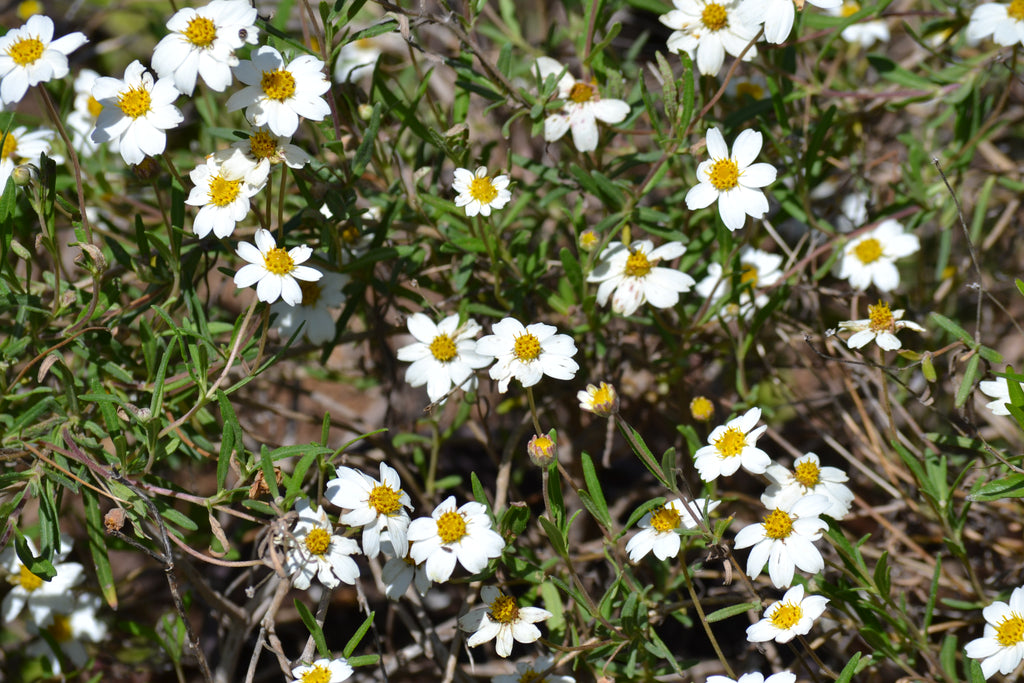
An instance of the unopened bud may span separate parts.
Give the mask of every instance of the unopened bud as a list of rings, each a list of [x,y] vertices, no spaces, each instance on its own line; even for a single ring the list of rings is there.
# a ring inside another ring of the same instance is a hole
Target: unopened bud
[[[537,466],[543,468],[547,468],[554,464],[556,459],[556,432],[553,428],[547,435],[534,435],[529,442],[527,448],[530,459]]]
[[[714,416],[714,405],[709,399],[703,396],[698,396],[691,400],[690,406],[691,414],[694,419],[703,422],[709,421]]]

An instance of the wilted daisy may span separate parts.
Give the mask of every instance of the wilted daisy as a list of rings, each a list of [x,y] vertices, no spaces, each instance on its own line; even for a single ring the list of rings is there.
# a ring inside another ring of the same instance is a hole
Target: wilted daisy
[[[190,178],[194,185],[185,203],[191,206],[201,207],[193,222],[193,231],[199,238],[204,238],[212,231],[217,238],[229,237],[233,232],[237,223],[245,218],[250,210],[251,200],[263,187],[263,183],[254,183],[244,175],[244,169],[236,165],[225,164],[217,155],[209,155],[205,161],[190,172]]]
[[[841,38],[850,43],[858,43],[864,48],[869,48],[876,42],[887,43],[890,39],[890,33],[885,19],[876,20],[863,20],[846,27],[841,32]],[[861,11],[861,6],[858,2],[847,0],[838,7],[830,9],[829,13],[834,16],[849,17]],[[970,36],[970,25],[967,32]]]
[[[753,26],[763,24],[765,41],[774,44],[781,44],[787,39],[791,32],[795,17],[794,0],[759,0],[755,2],[743,2],[740,6],[739,13],[743,22],[748,25]],[[810,4],[823,8],[835,8],[841,6],[842,0],[805,0]],[[804,4],[802,0],[798,3],[802,8]]]
[[[984,608],[982,614],[986,622],[983,637],[975,639],[965,645],[965,656],[980,661],[982,672],[986,679],[998,672],[1004,675],[1009,675],[1017,668],[1024,657],[1024,587],[1017,587],[1012,591],[1009,602],[996,601]]]
[[[152,75],[136,59],[126,69],[123,80],[109,77],[97,77],[91,94],[102,108],[91,136],[92,142],[103,143],[113,140],[118,140],[118,150],[127,164],[139,164],[145,157],[162,153],[166,145],[166,130],[176,127],[184,118],[180,110],[173,104],[180,94],[170,79],[154,80]]]
[[[103,106],[92,96],[92,89],[99,74],[91,69],[83,69],[78,72],[73,85],[75,94],[73,109],[67,116],[67,123],[71,131],[72,144],[78,152],[90,156],[101,146],[90,138],[99,116]],[[118,153],[118,140],[109,140],[107,144],[111,152]]]
[[[345,658],[328,659],[321,658],[308,665],[303,665],[293,668],[292,673],[293,679],[290,683],[340,683],[348,679],[354,671]]]
[[[847,340],[848,348],[855,349],[861,348],[874,340],[880,348],[889,351],[901,349],[901,341],[894,335],[898,331],[905,328],[920,332],[926,332],[923,327],[911,321],[905,321],[901,319],[904,314],[904,309],[892,311],[887,303],[880,301],[876,304],[868,306],[869,319],[843,321],[839,323],[839,329],[843,331],[854,332]]]
[[[556,334],[557,327],[536,322],[525,327],[515,318],[505,318],[492,326],[492,334],[483,337],[476,343],[476,353],[495,358],[495,363],[489,370],[490,377],[497,382],[499,393],[505,393],[512,378],[518,379],[524,388],[537,384],[544,375],[563,380],[573,379],[580,366],[572,359],[577,350],[572,338],[564,334]]]
[[[738,11],[740,6],[739,0],[673,0],[674,9],[658,18],[662,23],[674,31],[667,40],[668,50],[685,52],[694,59],[700,74],[717,75],[722,66],[726,53],[738,57],[758,33],[759,27],[753,23],[748,23]],[[743,61],[749,61],[758,55],[756,46],[751,46],[743,56]]]
[[[620,99],[602,99],[595,84],[575,80],[558,61],[547,57],[539,57],[533,69],[542,83],[550,76],[559,76],[556,94],[557,98],[564,101],[562,108],[546,117],[544,124],[544,140],[551,143],[562,138],[566,132],[571,131],[574,145],[579,152],[589,152],[596,149],[599,138],[597,121],[609,124],[621,123],[628,115],[631,107]]]
[[[740,271],[738,279],[741,290],[738,296],[738,303],[726,306],[721,313],[722,317],[727,320],[737,317],[748,320],[760,309],[768,304],[768,296],[758,289],[775,285],[782,276],[781,265],[783,261],[781,256],[750,247],[744,247],[740,254]],[[708,265],[707,275],[696,287],[696,292],[706,298],[710,298],[712,306],[731,294],[731,279],[723,276],[723,267],[715,262]]]
[[[409,551],[411,558],[418,563],[426,562],[427,578],[438,583],[446,582],[451,575],[457,560],[469,573],[476,574],[486,568],[489,560],[500,556],[506,544],[501,535],[491,529],[491,522],[484,505],[476,502],[468,502],[456,509],[455,497],[451,496],[435,508],[431,516],[412,520],[408,530],[408,538],[411,543]]]
[[[771,461],[770,457],[755,445],[758,437],[766,431],[767,426],[755,427],[761,416],[761,410],[755,406],[741,416],[715,428],[708,437],[708,445],[697,450],[695,454],[695,466],[703,481],[712,481],[720,476],[731,476],[741,467],[754,474],[764,473]]]
[[[233,52],[248,43],[254,45],[258,42],[258,29],[254,23],[257,17],[257,11],[248,0],[213,0],[208,5],[198,8],[187,7],[176,12],[167,23],[168,34],[155,47],[152,59],[153,68],[161,78],[171,78],[178,90],[187,95],[193,94],[198,74],[213,91],[222,92],[232,81],[231,69],[240,62]]]
[[[598,263],[593,272],[587,277],[588,282],[600,283],[597,293],[597,302],[604,306],[611,296],[613,312],[623,315],[631,315],[646,301],[656,308],[669,308],[678,303],[680,293],[688,291],[696,283],[692,277],[676,269],[659,267],[659,263],[677,258],[685,253],[686,247],[679,242],[669,242],[655,249],[651,240],[637,240],[628,247],[619,242],[611,242],[600,254]]]
[[[426,595],[431,585],[431,581],[426,574],[425,564],[421,563],[417,564],[408,554],[408,543],[402,556],[396,556],[394,549],[390,542],[384,540],[381,544],[381,550],[388,558],[381,570],[381,580],[385,587],[385,595],[392,600],[398,600],[406,594],[410,585],[414,585],[421,598]]]
[[[838,277],[848,280],[855,290],[865,290],[872,282],[881,292],[890,292],[900,285],[899,272],[894,263],[896,259],[902,258],[917,252],[920,248],[920,242],[916,235],[906,232],[901,224],[892,219],[887,219],[871,230],[849,241],[844,248]]]
[[[27,91],[28,87],[65,77],[69,73],[68,54],[85,44],[88,40],[82,32],[74,32],[53,41],[54,23],[49,17],[38,14],[30,17],[22,27],[8,31],[0,40],[0,104],[11,104],[19,102]]]
[[[513,642],[531,643],[540,638],[541,632],[534,624],[552,617],[552,613],[544,609],[535,607],[519,607],[516,598],[504,594],[495,586],[484,586],[481,590],[481,597],[486,606],[474,609],[459,619],[460,629],[473,633],[467,640],[467,646],[473,647],[494,639],[496,653],[502,657],[507,657],[511,654]]]
[[[7,131],[6,136],[0,129],[0,194],[2,194],[9,179],[17,166],[23,163],[37,165],[40,154],[50,155],[51,145],[54,135],[53,131],[42,129],[29,132],[26,127],[20,126]]]
[[[766,678],[760,672],[754,672],[741,675],[736,681],[727,677],[718,675],[710,676],[706,679],[706,683],[796,683],[796,675],[790,672],[782,672],[771,675]]]
[[[820,517],[830,506],[830,500],[824,495],[813,494],[799,498],[794,504],[769,510],[761,522],[749,525],[738,532],[735,538],[735,547],[739,549],[751,547],[746,566],[746,573],[752,579],[757,577],[767,562],[772,583],[776,588],[791,586],[795,567],[814,575],[824,568],[824,560],[813,542],[821,538],[823,531],[829,527]]]
[[[454,172],[453,189],[458,193],[454,201],[457,207],[465,207],[466,215],[471,217],[476,215],[489,216],[492,208],[501,210],[510,200],[511,194],[508,189],[509,179],[507,175],[500,175],[493,177],[488,176],[486,167],[481,166],[476,169],[475,173],[463,168],[457,168]]]
[[[317,346],[325,344],[335,336],[336,322],[331,310],[342,305],[346,299],[342,289],[348,283],[348,276],[330,271],[325,271],[319,281],[298,281],[303,296],[301,302],[295,305],[290,305],[280,300],[271,305],[271,314],[277,316],[275,326],[282,337],[289,338],[301,325],[303,334],[310,343]]]
[[[664,560],[678,555],[681,545],[681,538],[679,533],[680,529],[696,529],[704,517],[718,506],[721,502],[700,498],[687,503],[677,498],[644,515],[637,524],[641,530],[627,543],[626,550],[632,562],[637,562],[652,551],[659,560]]]
[[[236,253],[248,263],[237,272],[234,278],[235,287],[242,288],[256,285],[258,300],[273,304],[279,297],[285,302],[293,306],[302,303],[303,295],[298,280],[317,281],[322,277],[322,272],[314,268],[302,265],[312,254],[312,249],[304,245],[287,250],[277,247],[275,239],[268,230],[258,229],[254,235],[255,245],[245,242],[239,243]]]
[[[727,228],[732,231],[742,228],[748,215],[754,218],[761,218],[768,212],[769,204],[761,188],[776,180],[777,170],[767,162],[753,163],[762,149],[762,136],[760,132],[749,130],[742,131],[734,142],[731,155],[719,128],[710,128],[706,135],[707,152],[711,158],[700,163],[697,169],[698,185],[689,190],[685,198],[688,209],[693,210],[704,208],[717,201],[720,215]]]
[[[976,42],[990,36],[997,45],[1008,46],[1019,43],[1024,44],[1024,3],[1019,0],[1015,0],[1007,4],[992,2],[977,5],[973,10],[966,31],[968,40]]]
[[[227,111],[233,111],[244,108],[246,116],[254,126],[268,126],[271,131],[280,136],[291,136],[297,131],[300,116],[313,121],[322,121],[330,112],[329,106],[322,96],[331,87],[323,72],[324,62],[310,55],[301,55],[286,65],[280,53],[271,46],[263,46],[251,53],[251,60],[242,60],[234,68],[235,76],[247,86],[227,99]]]
[[[28,646],[25,652],[31,656],[43,655],[49,659],[51,672],[56,673],[63,672],[60,663],[62,657],[67,659],[76,668],[80,668],[88,662],[88,655],[84,642],[101,642],[106,638],[108,629],[106,624],[97,617],[97,611],[101,608],[102,602],[98,595],[79,593],[73,597],[74,605],[68,614],[53,612],[50,625],[43,629],[53,642],[59,649],[59,653],[54,651],[49,641],[41,638]],[[41,630],[35,623],[28,623],[29,633],[37,633]]]
[[[752,642],[766,642],[772,640],[784,644],[799,635],[806,635],[810,630],[815,620],[824,612],[829,600],[821,596],[811,595],[805,597],[803,585],[796,585],[789,589],[780,600],[769,605],[761,620],[747,628],[747,641]]]
[[[333,74],[334,81],[338,83],[348,83],[357,81],[366,76],[370,75],[382,53],[379,42],[373,38],[363,38],[349,42],[342,46],[338,53]]]
[[[0,607],[3,621],[10,624],[21,612],[26,609],[35,625],[42,628],[52,623],[55,615],[71,613],[76,603],[71,589],[84,580],[83,567],[80,563],[62,561],[70,551],[72,544],[70,539],[62,536],[61,551],[52,559],[56,575],[48,582],[30,571],[18,557],[13,546],[9,546],[0,553],[0,565],[12,587],[5,596]],[[29,539],[28,546],[34,557],[38,553]]]
[[[517,662],[515,674],[500,674],[492,678],[492,683],[575,683],[575,678],[568,676],[551,674],[541,675],[545,671],[553,667],[554,659],[550,656],[544,655],[539,657],[534,661]]]
[[[822,513],[837,520],[842,519],[849,511],[854,495],[846,485],[848,478],[843,471],[833,467],[821,467],[819,456],[810,452],[795,460],[793,473],[780,464],[772,463],[764,473],[771,483],[760,499],[767,508],[789,507],[800,498],[812,494],[819,494],[827,497],[831,505]]]
[[[362,537],[363,553],[372,558],[378,555],[382,541],[389,541],[392,547],[404,553],[408,546],[406,536],[410,521],[407,509],[412,509],[410,497],[402,488],[400,479],[396,470],[381,461],[379,466],[380,476],[379,481],[357,470],[347,467],[337,467],[337,477],[327,482],[324,498],[344,510],[339,519],[342,524],[362,527]]]
[[[477,385],[475,370],[483,368],[491,363],[492,359],[477,353],[475,337],[482,330],[478,324],[470,318],[460,325],[458,313],[448,316],[435,325],[429,317],[422,313],[416,313],[409,317],[407,323],[409,331],[417,341],[398,349],[397,356],[399,360],[412,363],[406,373],[406,382],[415,387],[426,385],[431,402],[443,401],[454,386],[465,391],[474,391]]]
[[[292,578],[292,584],[296,589],[307,590],[314,576],[327,588],[334,589],[341,582],[353,585],[359,574],[358,566],[350,556],[359,552],[358,544],[352,539],[335,534],[326,512],[319,506],[312,508],[307,499],[297,499],[294,508],[299,514],[299,520],[289,536],[283,537],[282,542],[287,551],[285,570]]]
[[[613,386],[601,381],[599,386],[588,384],[585,390],[581,390],[577,394],[581,409],[595,414],[601,417],[608,417],[617,412],[619,401],[618,396]]]
[[[1007,405],[1012,403],[1009,391],[1008,379],[1004,377],[998,377],[994,380],[987,380],[979,383],[980,390],[989,397],[995,399],[985,405],[994,415],[1001,416],[1011,415]]]

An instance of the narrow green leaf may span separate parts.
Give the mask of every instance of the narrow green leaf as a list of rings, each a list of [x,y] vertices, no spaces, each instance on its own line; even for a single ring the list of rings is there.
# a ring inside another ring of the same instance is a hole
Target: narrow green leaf
[[[1019,498],[1024,497],[1024,474],[1015,473],[984,485],[967,496],[969,501],[978,502],[984,502],[1012,498]]]
[[[760,610],[762,603],[759,601],[753,601],[730,606],[716,610],[705,616],[707,623],[714,623],[739,614],[752,610]]]
[[[957,408],[962,407],[966,402],[974,386],[974,384],[979,375],[979,366],[981,358],[980,354],[973,354],[969,360],[964,372],[963,380],[957,390],[955,397],[954,403]]]
[[[299,614],[302,621],[313,638],[317,648],[318,653],[323,657],[330,657],[330,652],[327,646],[325,637],[322,628],[317,622],[315,617],[306,605],[298,599],[294,599],[294,604]]]
[[[83,487],[82,491],[86,520],[86,527],[88,542],[101,592],[106,602],[112,609],[116,610],[118,606],[116,587],[114,580],[107,550],[105,529],[100,511],[98,497],[89,489]]]
[[[375,612],[371,611],[367,617],[349,640],[343,650],[343,656],[347,658],[352,654],[366,633],[372,625]]]
[[[930,313],[930,320],[934,323],[970,346],[974,347],[974,338],[967,331],[954,321],[936,312]]]
[[[581,463],[587,490],[594,506],[595,510],[591,511],[599,522],[608,529],[612,530],[612,522],[596,471],[591,457],[584,451],[581,456]]]
[[[372,158],[373,150],[380,124],[382,107],[379,101],[374,104],[367,128],[363,132],[363,137],[354,155],[351,169],[353,178],[357,179],[362,176]]]
[[[850,683],[857,670],[857,666],[862,654],[861,652],[855,652],[847,664],[840,673],[839,677],[837,678],[836,683]]]
[[[543,516],[539,516],[538,519],[555,552],[563,558],[568,557],[566,544],[566,540],[557,526]]]

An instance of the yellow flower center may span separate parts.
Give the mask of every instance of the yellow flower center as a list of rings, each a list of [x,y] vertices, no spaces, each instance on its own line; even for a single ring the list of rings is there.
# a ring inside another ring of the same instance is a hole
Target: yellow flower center
[[[390,486],[383,484],[377,484],[371,491],[368,498],[368,505],[376,510],[378,514],[389,516],[394,514],[400,510],[402,506],[400,499],[400,491],[393,490]]]
[[[360,239],[361,235],[358,229],[354,226],[350,226],[341,231],[341,237],[348,245],[355,245]]]
[[[53,614],[53,623],[46,629],[50,634],[58,643],[67,642],[71,640],[73,635],[69,616],[58,614]]]
[[[285,249],[276,246],[264,255],[265,267],[268,272],[277,275],[284,275],[290,273],[295,267],[294,261]]]
[[[758,279],[759,272],[757,267],[752,264],[744,264],[741,271],[740,282],[741,286],[749,284],[752,287],[757,287]]]
[[[528,668],[523,672],[522,672],[516,682],[517,683],[546,683],[541,678],[538,672],[534,671],[532,668]]]
[[[44,9],[41,3],[34,0],[26,0],[20,3],[17,8],[17,15],[23,22],[35,14],[42,14]]]
[[[744,432],[741,431],[734,427],[729,427],[723,435],[716,440],[714,444],[719,453],[719,457],[723,459],[740,455],[743,449],[747,446]]]
[[[222,175],[218,174],[210,179],[208,195],[211,203],[217,206],[222,207],[229,205],[238,197],[242,180],[231,180],[225,179]]]
[[[1011,612],[1010,615],[1006,616],[1001,623],[996,626],[996,639],[1001,646],[1008,647],[1016,645],[1024,641],[1024,617],[1015,612]]]
[[[332,677],[331,672],[327,668],[317,665],[308,671],[302,674],[301,683],[330,683]]]
[[[472,198],[482,204],[489,204],[497,198],[498,194],[498,190],[489,177],[475,177],[470,183],[468,192]]]
[[[716,32],[728,26],[728,17],[725,8],[721,5],[717,3],[708,3],[704,8],[701,14],[701,20],[705,27],[711,31]]]
[[[118,106],[126,116],[136,119],[145,115],[151,111],[151,97],[149,92],[142,86],[135,86],[126,91],[119,93],[118,100]]]
[[[550,452],[555,445],[553,440],[546,435],[535,435],[528,444],[529,447],[543,454]]]
[[[0,147],[0,159],[7,159],[14,155],[18,145],[17,138],[12,133],[8,133],[4,139],[2,147]]]
[[[31,593],[43,585],[44,581],[39,577],[30,571],[28,569],[25,565],[21,565],[20,569],[18,582],[22,588]]]
[[[647,259],[646,255],[639,249],[635,251],[631,251],[627,259],[624,271],[627,276],[639,278],[647,275],[651,270],[654,264]]]
[[[278,69],[274,71],[263,72],[260,84],[265,95],[270,99],[281,101],[285,101],[293,96],[295,92],[295,80],[292,74],[288,71],[284,69]]]
[[[853,250],[855,255],[864,265],[868,265],[882,257],[883,251],[881,243],[876,238],[867,238],[860,241]]]
[[[736,162],[730,159],[716,160],[711,169],[709,175],[709,179],[711,183],[718,191],[723,192],[733,189],[738,185],[739,170]]]
[[[312,555],[319,557],[324,556],[330,546],[331,540],[331,535],[327,530],[318,527],[309,531],[304,540],[304,544],[308,552]]]
[[[446,334],[439,334],[434,338],[430,344],[430,350],[435,359],[442,363],[446,363],[457,357],[457,349],[456,345],[450,336]]]
[[[845,2],[842,7],[840,11],[842,17],[846,18],[851,16],[855,14],[861,10],[860,4],[856,2]]]
[[[574,102],[580,104],[590,101],[596,96],[596,90],[593,85],[582,82],[576,82],[569,91],[569,99]]]
[[[761,100],[764,96],[764,89],[759,85],[755,83],[747,81],[737,83],[736,90],[736,94],[738,98],[741,98],[746,95],[756,101]]]
[[[777,540],[784,539],[791,535],[793,527],[793,518],[787,513],[780,509],[776,509],[763,518],[763,523],[766,537]]]
[[[803,615],[803,611],[799,604],[788,603],[784,603],[774,611],[770,618],[771,624],[777,628],[783,630],[788,630],[792,628],[799,622]]]
[[[888,304],[879,301],[877,305],[868,305],[869,321],[869,329],[873,332],[878,333],[887,331],[891,331],[895,329],[895,320]]]
[[[663,506],[652,514],[651,519],[651,525],[657,532],[667,532],[676,529],[679,525],[680,517],[680,513],[672,507],[667,506]]]
[[[307,281],[299,281],[300,289],[302,293],[302,298],[301,305],[304,307],[314,307],[318,301],[322,293],[322,289],[317,282]]]
[[[32,64],[42,56],[45,46],[38,38],[32,37],[19,39],[7,48],[7,53],[17,66],[24,67]]]
[[[812,489],[820,483],[820,468],[813,462],[808,460],[799,464],[795,469],[794,478],[797,482],[807,489]]]
[[[103,109],[103,105],[99,103],[100,102],[90,95],[86,106],[87,110],[92,118],[97,118]]]
[[[596,233],[591,230],[586,230],[580,234],[579,243],[581,248],[588,251],[594,248],[598,244],[599,239]]]
[[[436,523],[439,536],[443,543],[453,543],[462,539],[467,533],[467,529],[465,520],[462,515],[455,511],[447,511],[438,518]]]
[[[516,600],[512,596],[501,595],[493,601],[490,607],[490,615],[492,620],[502,624],[508,624],[513,623],[518,620],[519,614],[519,610]]]
[[[709,399],[703,396],[697,396],[691,400],[690,405],[691,414],[693,418],[699,421],[707,421],[714,415],[714,405]]]
[[[209,46],[217,37],[216,28],[212,20],[205,17],[195,16],[189,23],[188,27],[184,33],[187,40],[195,46],[204,48]]]
[[[1019,22],[1024,20],[1024,0],[1013,0],[1008,7],[1007,12],[1008,17]]]
[[[614,388],[605,382],[601,382],[598,388],[594,390],[591,398],[592,410],[597,414],[603,416],[609,415],[615,409],[616,396]]]
[[[542,348],[537,337],[529,333],[525,333],[515,339],[513,350],[513,355],[519,360],[525,362],[530,362],[536,360],[541,353]]]
[[[259,131],[250,136],[250,148],[252,156],[259,160],[273,158],[277,153],[277,141],[271,134],[265,131]]]

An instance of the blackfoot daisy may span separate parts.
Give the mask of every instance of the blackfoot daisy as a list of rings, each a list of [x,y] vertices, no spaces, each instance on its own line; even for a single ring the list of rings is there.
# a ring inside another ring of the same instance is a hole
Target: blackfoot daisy
[[[312,249],[304,245],[287,250],[276,246],[276,242],[268,230],[258,229],[254,235],[255,245],[245,242],[239,244],[236,253],[248,263],[237,272],[234,278],[235,285],[239,288],[249,287],[256,284],[258,301],[272,303],[279,298],[292,306],[300,304],[304,296],[297,280],[316,281],[322,277],[322,272],[312,267],[301,265],[312,256]]]
[[[473,633],[467,640],[467,645],[473,647],[495,639],[495,650],[500,657],[507,657],[511,654],[513,642],[531,643],[536,641],[541,635],[540,631],[534,624],[552,617],[552,613],[541,608],[533,607],[519,607],[515,598],[504,594],[495,586],[484,586],[481,590],[481,596],[486,606],[471,611],[459,619],[459,624],[462,629]]]
[[[778,172],[772,165],[764,162],[754,163],[762,147],[762,133],[748,129],[741,132],[734,142],[731,153],[718,128],[710,128],[706,135],[707,152],[711,158],[702,162],[697,169],[698,185],[689,190],[685,198],[688,209],[693,210],[704,208],[717,201],[720,215],[727,228],[732,231],[742,228],[748,215],[754,218],[762,218],[769,209],[768,201],[761,188],[775,181]]]

